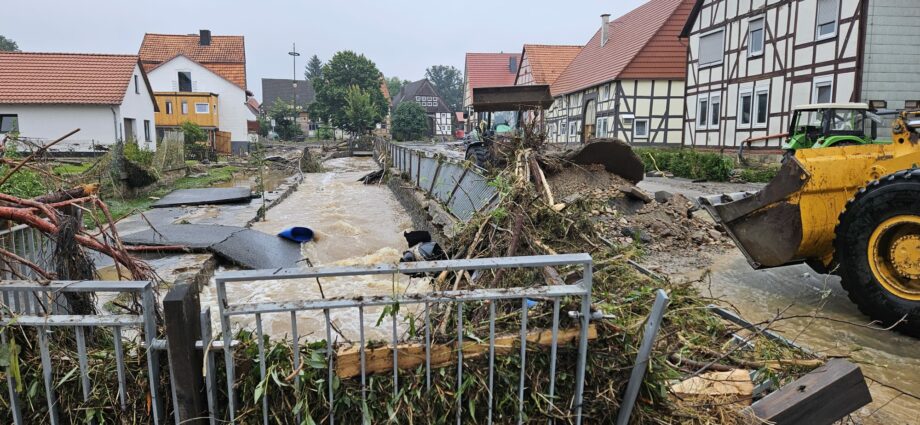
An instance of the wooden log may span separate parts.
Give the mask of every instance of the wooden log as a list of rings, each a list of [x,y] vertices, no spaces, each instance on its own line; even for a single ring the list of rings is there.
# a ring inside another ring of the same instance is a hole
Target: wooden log
[[[366,374],[391,373],[393,365],[393,346],[365,348]],[[336,373],[339,378],[345,379],[360,376],[360,346],[353,346],[336,352]],[[421,343],[407,343],[397,345],[398,357],[397,361],[399,369],[403,370],[415,368],[425,363],[425,345]],[[456,362],[456,344],[432,344],[430,352],[432,369],[448,366]],[[480,342],[470,341],[463,344],[463,357],[465,361],[489,355],[489,341]],[[520,334],[495,336],[495,355],[505,355],[515,352],[514,347],[519,341]],[[527,343],[543,348],[551,347],[552,337],[551,330],[535,330],[527,335]],[[559,346],[578,342],[580,328],[558,329],[557,342]],[[595,340],[598,335],[595,325],[590,323],[588,331],[588,340]]]
[[[770,394],[741,412],[758,423],[772,423],[778,425],[804,424],[817,425],[830,425],[872,401],[866,382],[859,367],[843,359],[831,359],[823,366]]]

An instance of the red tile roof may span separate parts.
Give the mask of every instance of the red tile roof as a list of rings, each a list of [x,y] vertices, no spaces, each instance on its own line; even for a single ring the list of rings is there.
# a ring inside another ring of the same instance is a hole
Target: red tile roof
[[[145,70],[149,71],[179,55],[183,55],[205,67],[242,88],[246,90],[246,71],[245,44],[243,36],[211,36],[211,41],[209,46],[201,46],[199,42],[199,34],[182,35],[162,34],[153,34],[147,33],[138,52]]]
[[[516,53],[467,53],[466,58],[465,69],[466,77],[471,89],[481,87],[510,86],[514,85],[517,70],[520,60],[520,54]],[[509,64],[514,63],[513,69]]]
[[[122,103],[135,68],[139,63],[138,56],[132,55],[11,52],[0,52],[0,104],[79,104],[118,105]],[[147,83],[146,76],[142,73],[143,80]]]
[[[534,84],[553,84],[556,80],[581,50],[583,46],[553,45],[525,44],[522,55],[526,56],[530,66],[531,72],[533,74]]]
[[[601,33],[600,28],[550,88],[553,95],[567,94],[620,78],[681,79],[686,77],[686,47],[677,37],[689,15],[695,0],[651,0],[608,24],[608,41],[604,47],[600,46]]]

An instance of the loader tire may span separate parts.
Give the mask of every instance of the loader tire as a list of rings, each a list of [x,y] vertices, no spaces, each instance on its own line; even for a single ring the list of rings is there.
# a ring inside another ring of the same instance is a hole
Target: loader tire
[[[863,313],[887,327],[899,323],[894,329],[903,334],[920,337],[920,262],[917,258],[920,253],[920,204],[920,168],[898,172],[874,181],[857,193],[840,216],[835,232],[835,263],[839,265],[837,272],[849,297]]]
[[[478,145],[476,146],[472,146],[467,149],[465,159],[482,168],[487,169],[491,163],[490,158],[490,150],[488,146],[482,145]]]

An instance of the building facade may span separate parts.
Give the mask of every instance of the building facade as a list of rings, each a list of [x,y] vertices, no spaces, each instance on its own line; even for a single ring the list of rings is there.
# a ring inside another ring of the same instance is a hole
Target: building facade
[[[153,88],[158,92],[169,92],[192,93],[203,95],[215,94],[218,98],[217,109],[220,124],[219,131],[229,132],[232,143],[248,143],[247,121],[256,119],[246,102],[251,95],[246,88],[245,44],[242,36],[212,36],[208,30],[202,30],[200,34],[182,35],[146,34],[139,53],[143,65],[149,76]]]
[[[472,100],[473,89],[483,87],[514,86],[520,61],[520,54],[514,53],[467,53],[465,57],[463,89],[464,87],[463,108],[467,113],[466,132],[478,125],[479,117],[475,115],[472,109]]]
[[[920,59],[920,52],[916,48],[920,40],[913,23],[920,14],[920,3],[895,0],[761,0],[750,2],[715,0],[698,0],[680,36],[688,41],[686,106],[684,145],[706,148],[733,148],[746,143],[754,149],[776,150],[783,143],[793,108],[798,105],[817,103],[886,101],[889,108],[904,108],[905,101],[920,100],[920,81],[903,69]]]
[[[583,46],[525,44],[521,54],[521,60],[515,80],[515,85],[547,85],[551,87],[581,50]],[[555,115],[558,111],[552,110],[536,112],[528,111],[525,116],[525,122],[543,123],[547,113]],[[550,128],[546,129],[551,142],[559,136],[556,130],[557,123],[552,123]]]
[[[425,109],[429,122],[430,136],[451,136],[452,133],[453,115],[447,103],[443,100],[429,80],[423,79],[418,81],[412,82],[404,85],[399,92],[393,99],[393,105],[394,111],[402,102],[413,102],[417,103]]]
[[[262,107],[265,112],[270,111],[277,101],[281,101],[289,105],[296,103],[298,110],[297,122],[304,135],[313,136],[318,128],[318,124],[311,120],[308,111],[309,106],[315,102],[315,92],[311,81],[307,80],[275,79],[262,78],[261,82],[262,86]]]
[[[148,150],[156,150],[155,104],[153,91],[136,55],[0,52],[0,135],[12,132],[39,144],[54,140],[76,129],[81,130],[53,147],[50,151],[82,153],[98,151],[119,141],[133,142]]]
[[[545,117],[549,141],[562,143],[585,142],[595,138],[616,138],[635,145],[680,144],[683,118],[683,101],[686,66],[686,48],[677,38],[693,6],[693,0],[652,0],[610,22],[609,15],[602,15],[600,28],[550,86],[555,101]]]

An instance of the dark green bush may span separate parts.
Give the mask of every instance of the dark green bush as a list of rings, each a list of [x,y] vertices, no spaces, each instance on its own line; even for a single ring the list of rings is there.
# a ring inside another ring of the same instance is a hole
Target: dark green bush
[[[703,179],[713,181],[728,181],[735,166],[734,160],[730,157],[716,153],[702,152],[692,149],[683,149],[634,148],[635,153],[643,160],[646,171],[659,170],[669,172],[679,177],[694,179]]]

